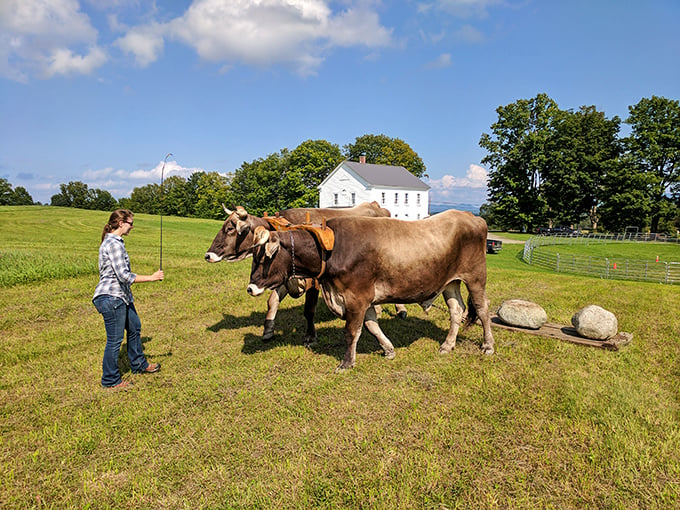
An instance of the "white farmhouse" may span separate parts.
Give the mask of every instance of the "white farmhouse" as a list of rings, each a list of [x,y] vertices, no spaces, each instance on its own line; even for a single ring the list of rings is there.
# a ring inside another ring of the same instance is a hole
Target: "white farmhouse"
[[[365,157],[361,157],[360,162],[344,161],[335,168],[319,186],[319,208],[350,207],[360,203],[376,201],[384,208],[388,209],[393,217],[405,220],[419,220],[429,215],[429,186],[401,166],[378,165],[365,163]]]

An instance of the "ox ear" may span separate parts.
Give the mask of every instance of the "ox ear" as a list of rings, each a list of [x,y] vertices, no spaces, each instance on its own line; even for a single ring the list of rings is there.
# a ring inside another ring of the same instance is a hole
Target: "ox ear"
[[[248,214],[245,208],[241,206],[237,206],[236,209],[237,217],[238,215],[239,219],[244,220],[247,218]]]
[[[246,232],[250,229],[250,225],[246,222],[239,219],[236,223],[236,230],[238,235],[240,235]]]
[[[277,252],[280,246],[280,243],[278,238],[273,238],[273,239],[266,243],[265,246],[265,255],[269,258],[273,258],[274,256]]]
[[[259,246],[263,245],[268,242],[270,237],[270,233],[265,227],[261,226],[257,226],[255,229],[253,234],[254,236],[253,240],[254,246]]]

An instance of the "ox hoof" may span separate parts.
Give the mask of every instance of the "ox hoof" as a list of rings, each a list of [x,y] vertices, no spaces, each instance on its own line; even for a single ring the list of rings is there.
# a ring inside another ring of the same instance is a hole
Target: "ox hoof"
[[[482,352],[487,355],[493,355],[494,353],[494,349],[491,345],[491,347],[487,346],[482,346]]]
[[[335,370],[336,373],[342,373],[353,368],[355,366],[353,365],[347,365],[344,363],[340,364]]]
[[[447,355],[451,353],[452,348],[442,347],[444,346],[440,347],[439,352],[440,355]]]
[[[266,342],[271,340],[274,336],[274,320],[265,320],[264,329],[263,333],[262,340]]]
[[[395,350],[385,351],[384,355],[387,360],[391,360],[395,358],[396,356],[396,352],[394,351]]]
[[[303,342],[304,347],[309,348],[313,347],[313,346],[317,345],[318,341],[318,337],[305,337],[304,341]]]
[[[397,316],[401,319],[405,320],[408,316],[408,315],[407,311],[403,310],[397,313]]]

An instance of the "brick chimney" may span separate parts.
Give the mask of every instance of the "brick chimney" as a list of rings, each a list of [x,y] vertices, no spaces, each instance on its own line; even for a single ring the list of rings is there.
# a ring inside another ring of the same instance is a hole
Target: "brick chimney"
[[[359,162],[363,164],[367,163],[366,162],[366,157],[365,155],[361,155],[359,158]]]

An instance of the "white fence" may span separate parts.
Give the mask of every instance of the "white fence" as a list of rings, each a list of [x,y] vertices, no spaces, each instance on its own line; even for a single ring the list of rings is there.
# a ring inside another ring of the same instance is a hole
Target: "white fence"
[[[594,257],[586,255],[561,254],[552,250],[542,250],[541,247],[560,245],[584,245],[623,242],[670,242],[679,243],[680,239],[663,237],[656,234],[633,235],[629,234],[593,234],[586,236],[532,236],[524,245],[523,259],[529,264],[560,272],[592,276],[607,279],[617,279],[654,282],[668,284],[680,284],[680,262],[663,262]]]

